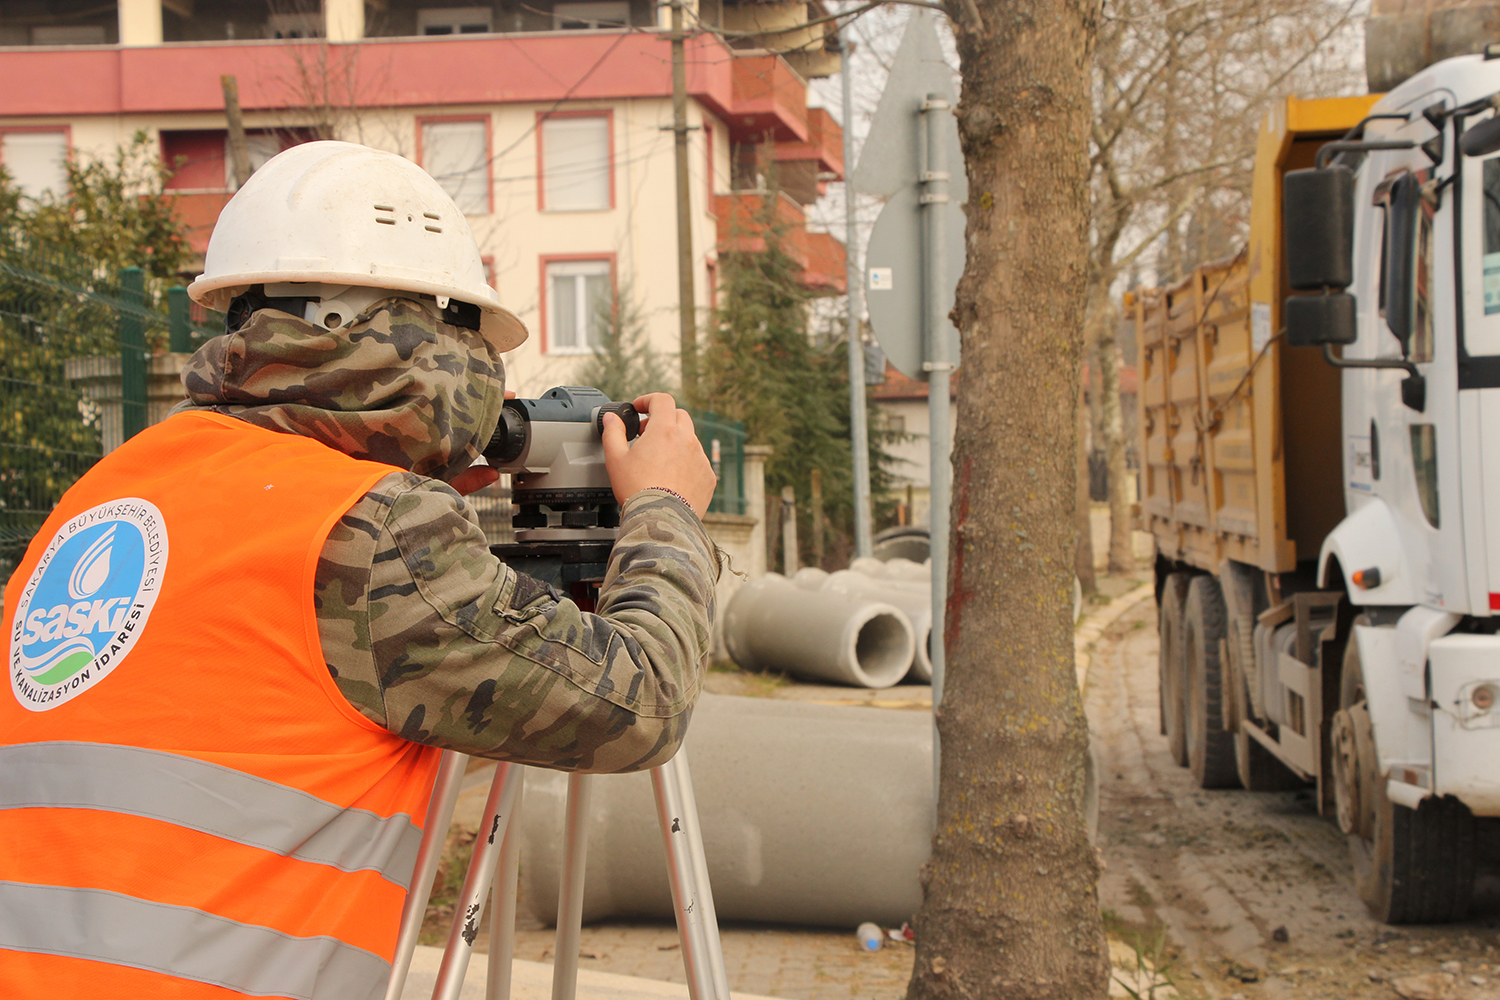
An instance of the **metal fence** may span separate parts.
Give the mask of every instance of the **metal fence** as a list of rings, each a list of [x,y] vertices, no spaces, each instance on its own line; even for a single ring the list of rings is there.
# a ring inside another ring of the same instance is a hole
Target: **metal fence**
[[[744,515],[746,511],[744,465],[746,434],[743,422],[726,419],[707,411],[693,413],[693,422],[698,436],[719,478],[719,482],[708,512]]]
[[[147,386],[153,355],[164,350],[194,351],[213,320],[208,314],[193,315],[184,289],[154,289],[137,267],[114,271],[11,235],[0,234],[0,574],[7,575],[61,495],[110,448],[144,428],[150,420]]]

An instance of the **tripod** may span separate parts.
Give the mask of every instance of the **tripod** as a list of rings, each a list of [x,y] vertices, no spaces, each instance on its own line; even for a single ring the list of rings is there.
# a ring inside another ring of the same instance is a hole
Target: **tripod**
[[[487,897],[493,885],[494,901],[486,1000],[509,1000],[519,854],[517,815],[526,768],[503,762],[497,765],[433,994],[433,1000],[458,1000]],[[686,754],[681,750],[671,759],[651,772],[688,987],[691,1000],[729,1000],[729,991]],[[427,814],[413,878],[405,904],[386,1000],[400,1000],[446,834],[457,800],[468,755],[447,751],[443,754]],[[586,853],[586,829],[594,775],[572,774],[569,778],[551,1000],[573,1000],[576,992]]]

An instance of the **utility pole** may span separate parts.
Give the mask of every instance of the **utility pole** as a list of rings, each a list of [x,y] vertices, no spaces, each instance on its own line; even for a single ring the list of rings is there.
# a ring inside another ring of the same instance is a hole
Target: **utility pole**
[[[247,182],[251,174],[237,84],[237,77],[231,74],[221,75],[221,85],[224,97],[228,143],[230,151],[231,163],[237,189]]]
[[[683,401],[690,407],[698,403],[698,362],[696,329],[695,274],[692,240],[692,221],[688,142],[687,103],[683,9],[684,0],[671,0],[671,42],[675,155],[680,344],[680,360]]]
[[[852,75],[847,25],[841,25],[839,35],[843,128],[843,154],[845,178],[846,266],[848,365],[854,486],[855,553],[859,558],[872,556],[872,520],[863,340],[864,311],[862,274],[859,266],[856,223],[856,201],[853,177],[854,173]]]

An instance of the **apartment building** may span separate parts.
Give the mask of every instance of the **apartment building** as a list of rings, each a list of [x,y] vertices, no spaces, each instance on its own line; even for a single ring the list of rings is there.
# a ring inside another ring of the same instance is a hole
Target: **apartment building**
[[[25,0],[0,6],[0,162],[27,194],[60,190],[63,156],[105,156],[145,131],[173,172],[168,186],[199,250],[233,190],[222,77],[235,77],[252,167],[292,144],[326,136],[361,142],[409,156],[438,178],[469,219],[503,302],[528,324],[532,338],[506,358],[512,386],[525,395],[571,380],[597,345],[612,302],[638,318],[651,345],[670,363],[678,346],[676,209],[669,11],[648,0],[506,0],[458,8],[407,0],[325,0],[321,5],[243,0],[121,0],[115,5],[75,0]],[[720,254],[754,252],[765,244],[755,229],[770,198],[809,287],[827,294],[843,290],[843,248],[831,236],[807,230],[805,209],[843,170],[841,128],[824,110],[807,108],[807,79],[837,70],[837,56],[820,3],[699,1],[688,5],[686,51],[695,299],[701,313],[712,303]],[[764,191],[767,163],[775,162],[779,192]]]

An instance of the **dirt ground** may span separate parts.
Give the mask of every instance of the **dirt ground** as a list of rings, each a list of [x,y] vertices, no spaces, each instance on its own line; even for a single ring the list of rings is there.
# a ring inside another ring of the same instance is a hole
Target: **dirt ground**
[[[1500,999],[1500,879],[1484,877],[1472,921],[1461,925],[1395,929],[1373,922],[1356,894],[1344,839],[1332,822],[1318,817],[1312,791],[1269,794],[1196,790],[1188,771],[1173,764],[1158,728],[1157,647],[1154,603],[1147,600],[1109,629],[1096,649],[1085,698],[1099,760],[1110,762],[1101,775],[1100,843],[1106,865],[1099,892],[1110,930],[1159,964],[1159,979],[1170,979],[1185,996],[1219,998],[1346,998],[1443,997],[1461,1000]]]

